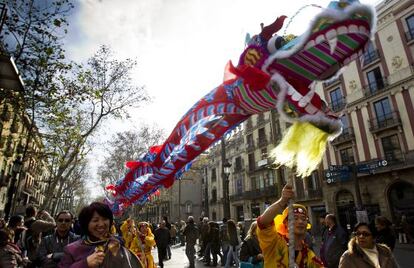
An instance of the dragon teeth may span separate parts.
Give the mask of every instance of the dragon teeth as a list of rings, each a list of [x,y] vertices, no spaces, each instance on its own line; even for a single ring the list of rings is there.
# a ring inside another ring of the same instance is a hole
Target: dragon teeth
[[[311,40],[306,44],[305,49],[309,49],[315,46],[315,41],[313,40]]]
[[[357,25],[353,25],[353,24],[349,26],[348,29],[350,33],[359,33],[358,27]]]
[[[330,54],[332,55],[335,51],[337,44],[338,39],[336,37],[332,39],[329,39],[328,41],[330,48]]]
[[[319,35],[316,39],[316,44],[319,44],[326,40],[324,35]]]

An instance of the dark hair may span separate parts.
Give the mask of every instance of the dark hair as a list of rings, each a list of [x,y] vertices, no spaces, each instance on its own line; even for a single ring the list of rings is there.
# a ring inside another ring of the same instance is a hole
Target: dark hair
[[[326,218],[332,220],[336,225],[337,220],[336,222],[336,216],[333,214],[328,214],[327,213]]]
[[[68,210],[63,210],[59,212],[55,217],[55,219],[58,219],[61,214],[68,214],[70,215],[72,220],[74,219],[74,217],[72,213]]]
[[[79,217],[79,223],[83,234],[85,234],[89,235],[88,225],[92,218],[94,213],[95,212],[101,216],[110,220],[109,228],[108,232],[109,231],[113,223],[113,214],[108,205],[105,204],[101,202],[93,202],[88,206],[84,207],[79,214],[78,219]]]
[[[375,222],[388,228],[389,227],[393,224],[384,216],[378,216],[375,218]]]
[[[357,232],[357,229],[362,226],[366,226],[369,230],[373,237],[376,237],[377,232],[375,228],[372,224],[364,223],[366,222],[361,222],[357,223],[354,227],[354,233]]]
[[[223,223],[225,223],[229,220],[228,219],[224,217],[222,220]]]
[[[20,215],[14,215],[12,216],[11,216],[9,220],[8,225],[9,228],[13,228],[17,227],[17,226],[23,219],[24,218]]]
[[[34,217],[36,214],[36,208],[33,206],[28,206],[26,209],[25,214],[26,212],[26,217]]]

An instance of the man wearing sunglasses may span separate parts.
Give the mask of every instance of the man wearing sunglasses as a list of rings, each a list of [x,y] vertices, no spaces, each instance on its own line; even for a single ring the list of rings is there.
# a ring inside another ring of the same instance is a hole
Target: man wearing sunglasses
[[[58,213],[55,219],[56,221],[56,227],[54,233],[45,237],[42,241],[40,245],[39,252],[39,258],[41,262],[41,267],[48,268],[58,267],[58,264],[63,255],[63,248],[67,245],[79,239],[80,237],[70,231],[73,223],[73,214],[69,211],[65,210]]]

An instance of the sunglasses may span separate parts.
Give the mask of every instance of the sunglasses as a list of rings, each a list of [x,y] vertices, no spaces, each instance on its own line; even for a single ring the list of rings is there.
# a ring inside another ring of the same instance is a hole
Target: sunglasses
[[[357,237],[361,237],[359,236],[365,237],[369,237],[373,234],[366,232],[354,232],[354,235]]]
[[[70,219],[60,219],[56,220],[60,223],[64,223],[62,222],[69,223],[73,221]]]

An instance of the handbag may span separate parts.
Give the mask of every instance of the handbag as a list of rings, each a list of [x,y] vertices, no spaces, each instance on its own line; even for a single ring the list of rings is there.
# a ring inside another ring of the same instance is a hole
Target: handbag
[[[255,264],[252,263],[253,257],[249,257],[249,260],[247,262],[241,261],[240,264],[240,268],[263,268],[264,266],[263,261],[259,262]]]

